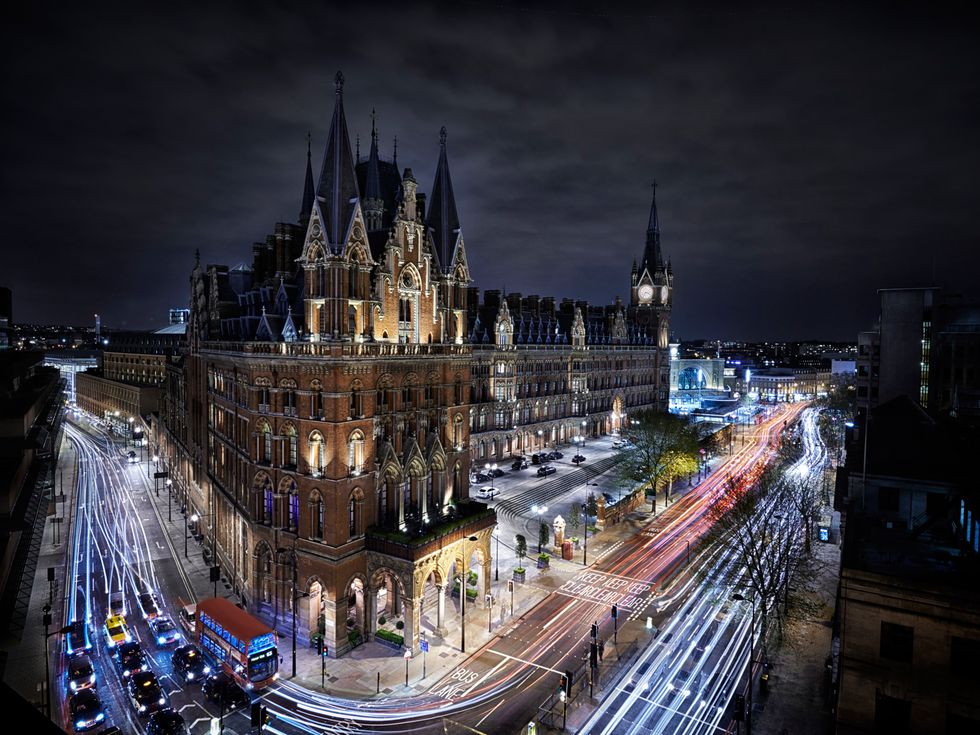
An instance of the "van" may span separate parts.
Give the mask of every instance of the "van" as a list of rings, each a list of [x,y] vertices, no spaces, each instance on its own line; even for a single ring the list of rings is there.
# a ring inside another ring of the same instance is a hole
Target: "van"
[[[196,634],[196,604],[178,598],[176,599],[177,611],[177,621],[192,639]]]

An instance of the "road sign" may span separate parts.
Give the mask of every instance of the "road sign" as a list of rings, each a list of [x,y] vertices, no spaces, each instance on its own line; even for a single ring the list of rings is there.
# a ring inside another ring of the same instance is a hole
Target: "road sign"
[[[157,479],[165,478],[169,477],[169,471],[157,471],[159,472],[154,472],[154,478]]]
[[[529,722],[527,726],[527,735],[536,735],[536,722]]]
[[[211,718],[210,725],[210,735],[220,735],[221,727],[220,720],[217,718]]]
[[[420,648],[423,653],[427,653],[429,650],[429,645],[428,641],[424,639],[420,641]]]

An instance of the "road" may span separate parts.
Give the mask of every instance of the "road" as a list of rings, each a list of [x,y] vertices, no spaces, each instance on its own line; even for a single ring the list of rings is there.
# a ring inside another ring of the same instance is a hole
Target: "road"
[[[509,626],[505,633],[471,655],[464,665],[436,680],[426,696],[355,701],[335,698],[283,681],[261,693],[274,718],[269,730],[273,734],[384,731],[405,732],[514,732],[539,714],[538,707],[547,702],[554,711],[559,676],[568,669],[580,670],[588,648],[591,624],[597,621],[602,639],[612,639],[611,604],[619,606],[618,637],[647,644],[646,617],[662,621],[666,604],[680,601],[663,599],[662,586],[688,562],[689,546],[707,527],[706,509],[724,491],[729,476],[758,471],[766,461],[785,422],[793,422],[803,406],[782,407],[771,419],[749,430],[746,443],[697,486],[685,494],[631,538],[616,546]],[[70,563],[74,579],[67,604],[69,617],[88,616],[97,640],[95,659],[101,693],[110,705],[110,718],[128,732],[142,731],[100,635],[111,591],[124,591],[128,610],[134,610],[137,591],[152,589],[168,609],[177,597],[193,597],[179,557],[146,494],[152,491],[143,464],[129,465],[107,436],[84,420],[67,426],[68,435],[78,454],[79,468]],[[175,707],[198,735],[202,734],[217,711],[204,705],[199,691],[185,688],[171,676],[170,650],[155,647],[144,622],[131,614],[129,619],[152,659],[152,665]],[[248,726],[242,714],[234,714],[226,722],[241,732]],[[577,678],[574,697],[588,697],[587,679]],[[527,497],[516,502],[521,507],[535,500]]]

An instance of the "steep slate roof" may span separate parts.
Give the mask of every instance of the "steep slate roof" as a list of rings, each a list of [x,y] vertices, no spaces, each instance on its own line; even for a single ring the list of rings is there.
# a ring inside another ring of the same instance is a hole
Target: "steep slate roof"
[[[304,188],[299,217],[299,222],[304,223],[308,223],[311,215],[315,194],[315,186],[313,176],[311,158],[311,140],[308,136],[308,149],[306,170],[304,180]]]
[[[346,234],[356,200],[360,197],[343,106],[343,75],[339,70],[335,78],[336,86],[336,101],[319,180],[316,190],[316,195],[324,222],[324,231],[330,243],[335,246],[340,245]]]
[[[452,258],[460,228],[460,224],[451,182],[446,151],[446,142],[447,136],[446,127],[440,129],[440,154],[431,195],[427,205],[426,225],[432,236],[436,256],[442,272],[448,272],[452,264]]]

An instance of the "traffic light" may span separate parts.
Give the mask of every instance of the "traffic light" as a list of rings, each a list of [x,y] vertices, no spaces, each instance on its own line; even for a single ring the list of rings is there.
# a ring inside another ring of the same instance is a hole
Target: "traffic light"
[[[591,627],[591,637],[595,640],[598,636],[598,627],[597,623],[594,622]]]
[[[590,644],[590,666],[594,668],[598,667],[598,644],[594,642]]]
[[[260,701],[254,701],[251,706],[251,727],[259,727],[261,722],[261,714],[262,706]]]
[[[618,617],[618,608],[616,604],[613,604],[611,608],[611,615],[612,619],[616,620]]]
[[[262,706],[262,714],[261,723],[263,727],[269,725],[271,721],[271,716],[268,711],[268,707]]]
[[[736,694],[734,698],[734,706],[733,719],[740,722],[745,721],[745,697],[741,694]]]
[[[567,689],[568,685],[567,678],[565,675],[560,676],[559,689],[559,694],[560,698],[564,699],[567,695]]]
[[[570,670],[566,670],[564,677],[563,676],[566,697],[570,698],[571,694],[573,678],[573,671]]]
[[[323,645],[324,641],[322,636],[318,636],[316,640],[317,642],[317,646],[318,656],[322,657],[323,653]]]

